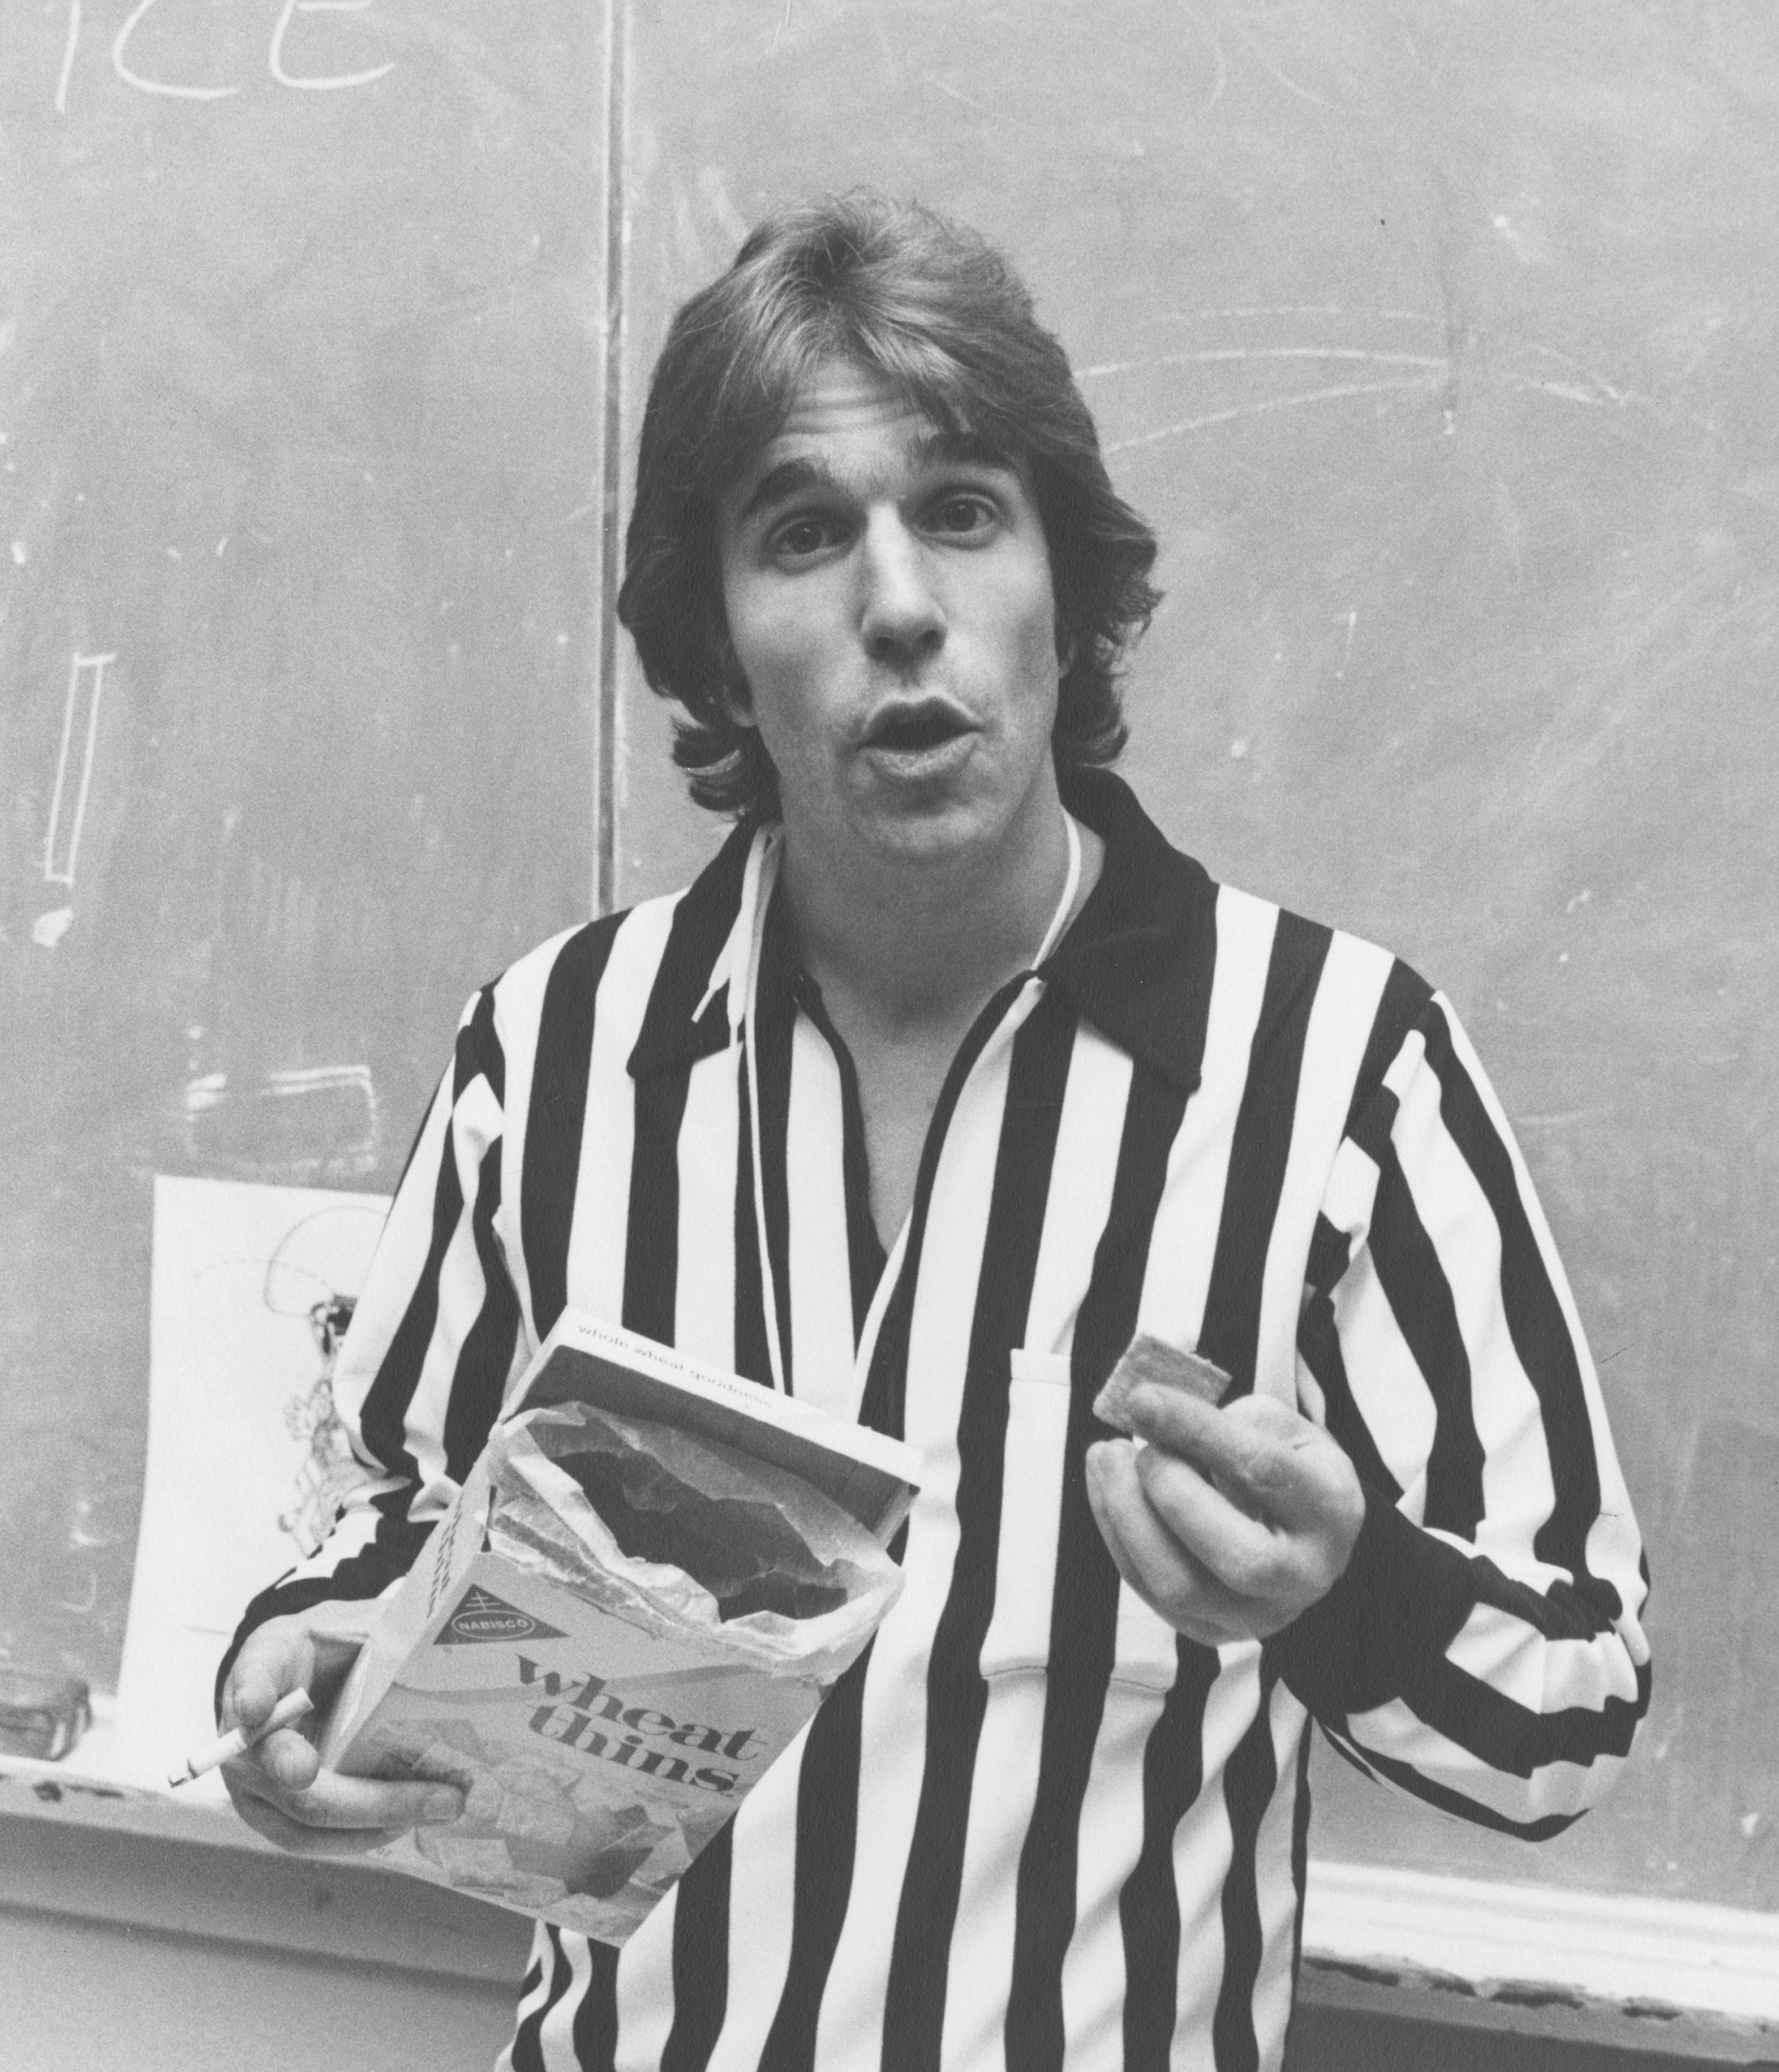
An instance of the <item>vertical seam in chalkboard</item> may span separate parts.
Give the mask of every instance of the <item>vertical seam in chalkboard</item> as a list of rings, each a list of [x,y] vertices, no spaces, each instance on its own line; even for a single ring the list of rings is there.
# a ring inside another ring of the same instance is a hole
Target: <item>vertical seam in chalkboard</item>
[[[627,0],[607,0],[606,12],[606,125],[603,364],[603,411],[601,447],[602,510],[598,661],[595,762],[594,908],[598,914],[610,911],[616,899],[616,775],[618,715],[616,593],[618,586],[622,462],[622,390],[624,306],[625,120]]]

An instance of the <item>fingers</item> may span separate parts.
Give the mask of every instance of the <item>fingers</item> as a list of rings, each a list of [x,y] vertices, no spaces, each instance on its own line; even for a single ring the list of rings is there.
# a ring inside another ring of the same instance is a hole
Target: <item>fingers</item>
[[[1309,1419],[1271,1397],[1249,1395],[1218,1411],[1185,1392],[1142,1386],[1127,1400],[1133,1434],[1190,1463],[1239,1508],[1267,1523],[1289,1527],[1318,1519],[1325,1505],[1329,1481],[1350,1466],[1335,1441]]]
[[[1142,1485],[1133,1449],[1126,1441],[1096,1445],[1087,1454],[1087,1492],[1091,1507],[1113,1560],[1124,1581],[1169,1624],[1193,1639],[1212,1646],[1251,1635],[1255,1614],[1167,1529],[1152,1508]]]
[[[294,1728],[280,1729],[253,1745],[240,1760],[255,1766],[275,1783],[290,1791],[303,1790],[313,1782],[320,1767],[318,1752],[303,1734]]]
[[[281,1697],[298,1688],[309,1688],[315,1667],[314,1645],[300,1617],[270,1620],[249,1636],[232,1667],[221,1697],[220,1714],[224,1727],[241,1726],[251,1731],[263,1725]]]
[[[349,1778],[322,1768],[316,1747],[298,1727],[277,1729],[223,1767],[224,1779],[242,1819],[282,1848],[304,1854],[361,1853],[419,1824],[448,1822],[462,1814],[463,1794],[446,1783]],[[301,1614],[267,1622],[248,1637],[232,1669],[220,1706],[224,1725],[254,1729],[263,1724],[280,1698],[296,1688],[307,1689],[323,1710],[357,1651],[355,1639],[326,1630]]]
[[[243,1821],[285,1852],[306,1856],[332,1857],[364,1855],[398,1838],[401,1831],[372,1828],[347,1830],[306,1827],[285,1815],[268,1802],[237,1797],[235,1809]]]
[[[1253,1597],[1277,1586],[1280,1536],[1216,1490],[1189,1462],[1152,1444],[1134,1453],[1131,1470],[1146,1501],[1155,1531],[1177,1540],[1218,1581],[1240,1596]]]
[[[347,1777],[310,1764],[308,1781],[298,1787],[282,1782],[250,1754],[224,1766],[224,1775],[238,1811],[262,1832],[276,1840],[292,1831],[371,1832],[369,1846],[418,1825],[448,1822],[462,1814],[464,1794],[448,1785],[423,1781],[399,1782]]]

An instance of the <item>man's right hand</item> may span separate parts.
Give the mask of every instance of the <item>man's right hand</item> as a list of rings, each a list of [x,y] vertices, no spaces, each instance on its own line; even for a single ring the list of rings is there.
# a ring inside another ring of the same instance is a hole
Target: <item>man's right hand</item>
[[[462,1811],[463,1794],[447,1785],[352,1778],[321,1767],[316,1748],[298,1727],[280,1728],[222,1768],[236,1811],[247,1823],[283,1849],[301,1855],[363,1854],[419,1823],[449,1822]],[[232,1668],[220,1700],[221,1725],[253,1729],[265,1721],[281,1696],[299,1688],[308,1690],[320,1719],[339,1691],[357,1652],[357,1640],[330,1630],[326,1608],[268,1621],[249,1634]]]

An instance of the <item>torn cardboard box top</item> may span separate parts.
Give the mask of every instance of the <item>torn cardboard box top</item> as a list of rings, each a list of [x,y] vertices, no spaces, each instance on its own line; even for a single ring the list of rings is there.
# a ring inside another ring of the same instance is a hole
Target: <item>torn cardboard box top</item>
[[[447,1781],[467,1794],[462,1817],[401,1836],[375,1852],[380,1861],[611,1943],[622,1943],[717,1833],[869,1640],[898,1595],[902,1574],[885,1550],[913,1499],[916,1456],[910,1448],[571,1311],[558,1321],[417,1567],[387,1597],[322,1735],[323,1762],[349,1774]]]

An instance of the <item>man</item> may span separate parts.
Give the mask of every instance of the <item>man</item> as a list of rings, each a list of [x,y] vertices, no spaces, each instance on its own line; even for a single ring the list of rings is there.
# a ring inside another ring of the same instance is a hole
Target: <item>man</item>
[[[1276,2066],[1289,2011],[1304,1879],[1309,1718],[1360,1767],[1466,1817],[1533,1837],[1566,1826],[1615,1770],[1649,1697],[1637,1540],[1571,1300],[1502,1115],[1446,1003],[1390,955],[1229,890],[1169,847],[1105,765],[1122,744],[1114,668],[1152,608],[1152,537],[1111,491],[1064,356],[997,254],[928,213],[856,197],[772,217],[675,323],[651,388],[620,609],[653,686],[685,709],[676,751],[698,797],[740,824],[691,889],[547,943],[475,997],[398,1195],[336,1383],[376,1471],[319,1556],[254,1602],[222,1709],[250,1725],[298,1682],[325,1694],[349,1658],[355,1607],[403,1572],[479,1450],[506,1390],[567,1302],[908,1438],[923,1454],[922,1492],[898,1547],[906,1588],[872,1649],[623,1951],[540,1930],[510,2066]],[[285,1731],[232,1768],[243,1815],[288,1847],[351,1846],[456,1807],[450,1790],[318,1776],[309,1744]],[[1225,1408],[1162,1388],[1136,1393],[1136,1446],[1095,1417],[1101,1384],[1136,1335],[1210,1359],[1235,1379]]]

